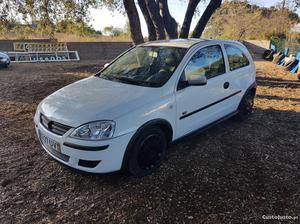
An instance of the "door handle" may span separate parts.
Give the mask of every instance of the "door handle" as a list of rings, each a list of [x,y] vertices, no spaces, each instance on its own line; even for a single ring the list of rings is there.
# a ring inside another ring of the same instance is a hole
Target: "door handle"
[[[223,89],[228,89],[230,85],[230,83],[229,82],[225,82],[223,86],[225,88]]]

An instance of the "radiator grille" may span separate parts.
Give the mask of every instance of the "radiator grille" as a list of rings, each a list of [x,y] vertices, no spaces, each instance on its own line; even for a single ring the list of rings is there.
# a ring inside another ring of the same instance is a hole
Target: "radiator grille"
[[[41,124],[48,130],[53,133],[61,136],[63,135],[72,128],[72,127],[65,125],[59,123],[54,121],[49,120],[47,117],[42,114],[41,113],[40,120]]]

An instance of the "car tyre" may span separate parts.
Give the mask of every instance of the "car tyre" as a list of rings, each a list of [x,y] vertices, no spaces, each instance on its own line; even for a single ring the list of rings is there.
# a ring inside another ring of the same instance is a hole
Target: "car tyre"
[[[273,59],[273,55],[276,53],[272,50],[266,50],[265,52],[264,50],[263,57],[265,60],[272,61]]]
[[[238,109],[238,113],[237,116],[238,120],[242,121],[244,120],[253,112],[254,102],[255,93],[253,91],[249,91],[243,98],[240,104]]]
[[[154,126],[147,129],[142,132],[135,140],[131,146],[128,157],[127,166],[127,171],[131,174],[135,176],[145,176],[150,174],[156,170],[160,166],[162,162],[165,158],[167,146],[167,139],[165,133],[159,128]]]

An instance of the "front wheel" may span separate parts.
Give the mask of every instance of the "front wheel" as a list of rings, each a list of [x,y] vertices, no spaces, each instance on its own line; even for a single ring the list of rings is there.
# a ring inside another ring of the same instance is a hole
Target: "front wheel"
[[[254,92],[250,91],[243,97],[243,98],[240,104],[238,109],[238,113],[237,116],[238,120],[243,120],[247,118],[253,111],[254,103],[254,96],[255,96]]]
[[[127,166],[128,171],[135,176],[143,176],[151,174],[155,170],[160,166],[165,157],[166,153],[167,145],[167,141],[166,137],[164,133],[160,128],[156,127],[151,127],[140,134],[133,144],[130,150]]]

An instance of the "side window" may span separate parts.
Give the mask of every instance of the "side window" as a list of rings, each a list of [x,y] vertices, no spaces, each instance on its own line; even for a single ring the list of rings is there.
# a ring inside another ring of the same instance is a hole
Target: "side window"
[[[211,46],[203,48],[196,52],[193,56],[184,70],[186,78],[187,78],[192,75],[204,75],[209,79],[214,77],[225,73],[225,65],[222,51],[220,46],[214,45],[216,46]]]
[[[231,71],[244,67],[248,66],[250,64],[248,59],[245,55],[239,48],[232,45],[225,44],[225,48],[228,58],[230,68],[230,72]]]

